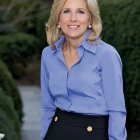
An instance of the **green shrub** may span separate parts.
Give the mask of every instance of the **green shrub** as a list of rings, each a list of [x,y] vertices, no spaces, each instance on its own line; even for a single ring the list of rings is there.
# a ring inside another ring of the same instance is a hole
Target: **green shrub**
[[[9,34],[17,31],[14,30],[14,29],[13,25],[9,23],[2,23],[4,24],[0,24],[0,34]]]
[[[7,69],[5,65],[1,62],[3,61],[0,61],[0,86],[4,92],[5,94],[6,95],[12,98],[14,105],[14,107],[18,114],[19,115],[18,118],[20,121],[21,123],[23,115],[22,106],[22,102],[20,94],[16,84],[10,73]]]
[[[0,34],[8,34],[16,32],[16,30],[13,24],[12,23],[8,23],[10,22],[7,20],[9,20],[7,15],[5,14],[6,12],[5,8],[3,7],[5,6],[0,6]]]
[[[0,88],[0,132],[5,134],[5,136],[4,140],[11,140],[11,138],[15,140],[19,140],[20,138],[20,124],[18,119],[18,115],[14,108],[13,103],[10,97],[4,95],[3,91]]]
[[[26,73],[26,69],[28,62],[31,62],[34,56],[38,53],[39,45],[38,45],[39,43],[37,39],[34,36],[23,33],[17,33],[13,34],[0,36],[0,59],[4,61],[7,65],[9,70],[12,72],[13,76],[17,79],[21,77]]]
[[[105,41],[110,43],[114,46],[116,47],[120,54],[123,62],[123,71],[124,87],[124,91],[126,100],[127,112],[127,129],[130,130],[140,130],[140,88],[139,84],[140,78],[140,33],[139,35],[140,27],[140,20],[139,16],[140,10],[140,3],[138,0],[132,1],[134,0],[129,0],[125,1],[125,0],[114,1],[108,0],[110,1],[102,0],[104,1],[100,1],[101,17],[102,17],[103,25],[103,30],[102,37]]]
[[[18,80],[21,85],[38,85],[36,86],[40,85],[40,59],[39,58],[36,60],[31,61],[33,62],[28,63],[28,67],[26,69],[26,75],[24,76],[19,80]]]
[[[46,30],[45,32],[46,26],[45,25],[48,20],[50,13],[50,8],[48,8],[45,10],[40,11],[37,15],[36,26],[36,33],[37,39],[38,37],[41,41],[41,42],[40,46],[41,44],[40,52],[40,54],[42,50],[45,46],[49,45],[47,43]]]

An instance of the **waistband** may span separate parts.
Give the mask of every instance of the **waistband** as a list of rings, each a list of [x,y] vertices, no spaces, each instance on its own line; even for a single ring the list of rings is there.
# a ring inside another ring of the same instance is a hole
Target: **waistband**
[[[95,116],[91,115],[87,115],[73,112],[69,112],[61,110],[62,109],[57,108],[54,116],[54,120],[57,116],[58,122],[66,123],[72,125],[72,124],[75,125],[82,127],[84,127],[88,125],[93,126],[95,128],[108,128],[108,122],[109,116],[103,115],[99,116],[93,115]]]

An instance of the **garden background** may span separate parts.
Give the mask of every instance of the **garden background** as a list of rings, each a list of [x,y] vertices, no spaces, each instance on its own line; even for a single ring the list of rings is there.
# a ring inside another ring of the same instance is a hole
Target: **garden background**
[[[40,86],[40,58],[42,50],[46,45],[47,47],[45,28],[45,23],[47,22],[50,12],[51,7],[53,0],[35,0],[0,0],[0,132],[6,134],[5,140],[20,140],[21,134],[21,130],[23,114],[23,106],[21,97],[17,85],[35,85]],[[140,32],[140,0],[99,0],[99,4],[101,12],[101,16],[103,25],[103,30],[101,36],[103,40],[112,45],[117,49],[121,57],[123,64],[124,93],[126,101],[127,115],[127,120],[128,140],[140,140]]]

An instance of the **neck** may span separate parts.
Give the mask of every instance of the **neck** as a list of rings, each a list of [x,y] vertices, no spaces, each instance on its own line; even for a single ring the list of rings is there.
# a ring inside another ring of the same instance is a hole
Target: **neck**
[[[64,45],[65,52],[66,51],[73,52],[75,52],[81,43],[83,39],[82,37],[80,40],[72,39],[66,37],[66,41]]]

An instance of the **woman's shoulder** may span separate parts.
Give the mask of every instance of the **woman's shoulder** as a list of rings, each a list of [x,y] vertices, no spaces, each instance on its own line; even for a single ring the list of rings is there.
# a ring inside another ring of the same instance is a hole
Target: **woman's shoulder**
[[[111,56],[118,55],[119,57],[119,54],[116,48],[110,44],[109,44],[102,40],[100,40],[100,42],[98,46],[97,47],[97,54],[98,52],[100,56],[101,55],[105,57],[106,55],[106,57]]]
[[[43,48],[42,52],[42,56],[44,57],[47,56],[45,57],[50,56],[51,56],[54,50],[51,46],[45,46],[47,47]]]
[[[97,48],[97,54],[100,59],[102,63],[107,63],[105,64],[110,63],[112,63],[112,61],[115,65],[118,61],[122,66],[121,58],[116,48],[113,46],[107,43],[102,40],[101,41],[101,42]]]

